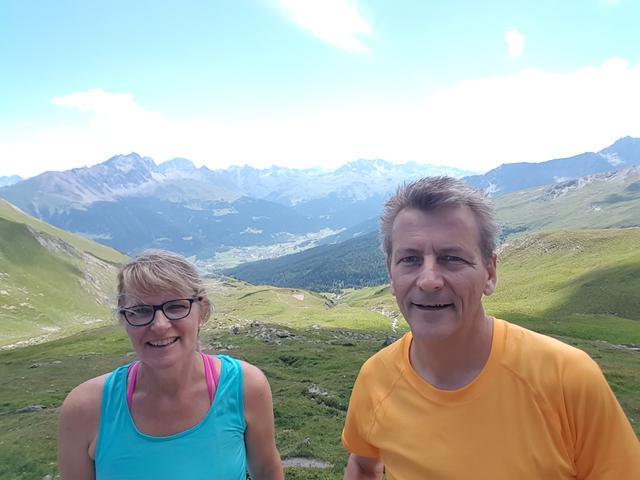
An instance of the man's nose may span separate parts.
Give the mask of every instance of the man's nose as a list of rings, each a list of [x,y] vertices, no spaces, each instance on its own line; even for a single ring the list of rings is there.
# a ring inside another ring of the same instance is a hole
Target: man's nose
[[[444,281],[437,263],[435,260],[425,259],[421,267],[417,281],[417,286],[424,291],[432,291],[441,289],[444,285]]]

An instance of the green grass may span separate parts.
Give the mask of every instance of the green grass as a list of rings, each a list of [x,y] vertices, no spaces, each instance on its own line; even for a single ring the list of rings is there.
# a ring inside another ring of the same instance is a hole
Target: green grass
[[[213,292],[212,297],[215,305],[216,315],[228,322],[260,321],[298,327],[320,325],[324,327],[390,331],[390,321],[385,317],[347,301],[335,301],[334,296],[294,289],[250,286],[241,282],[228,282],[227,287],[218,292]]]
[[[278,448],[283,458],[303,456],[327,461],[334,466],[327,470],[287,469],[287,478],[341,479],[347,455],[340,443],[340,435],[352,385],[362,362],[378,350],[386,336],[386,332],[369,332],[326,329],[284,327],[280,325],[264,326],[287,330],[291,335],[277,342],[261,340],[248,335],[255,326],[245,325],[235,335],[228,325],[213,322],[201,333],[204,351],[220,351],[260,366],[269,379],[273,392]],[[0,374],[6,386],[0,394],[0,478],[31,479],[55,472],[57,408],[68,391],[77,384],[132,360],[128,340],[119,326],[98,329],[41,345],[0,353]],[[640,355],[604,342],[562,337],[562,340],[586,350],[599,362],[635,429],[640,434]],[[43,405],[48,408],[40,412],[19,414],[14,411],[28,405]],[[326,392],[325,396],[312,397],[306,390],[313,383]]]
[[[387,286],[347,291],[340,295],[324,295],[291,289],[253,286],[225,279],[213,289],[214,317],[201,333],[205,350],[227,353],[260,366],[269,378],[273,391],[278,447],[283,457],[306,456],[330,462],[334,467],[320,472],[297,468],[287,470],[287,479],[340,479],[347,456],[340,443],[340,434],[351,387],[362,362],[381,347],[383,340],[392,333],[391,323],[398,310]],[[585,349],[599,364],[636,431],[640,435],[640,355],[623,345],[640,345],[640,309],[636,292],[640,290],[640,229],[571,232],[548,232],[516,240],[502,252],[498,272],[498,291],[486,301],[487,312]],[[55,472],[57,408],[71,387],[131,360],[131,348],[122,330],[117,325],[30,347],[0,353],[0,378],[4,379],[0,396],[0,478],[32,479]],[[270,327],[292,333],[278,343],[254,337],[253,331]],[[17,414],[16,409],[35,404],[48,407],[40,412]],[[306,390],[313,383],[328,393],[314,398]],[[401,318],[399,334],[407,328]]]
[[[107,321],[111,315],[108,303],[113,296],[115,269],[113,265],[73,250],[64,251],[65,244],[54,239],[44,238],[49,248],[42,247],[31,229],[25,225],[0,218],[0,320],[2,327],[0,334],[0,346],[41,335],[56,336],[87,328],[87,325]]]
[[[92,325],[103,324],[111,319],[110,305],[114,297],[116,265],[125,261],[127,257],[114,250],[81,237],[56,228],[27,215],[3,200],[0,200],[0,325],[0,347],[36,339],[43,340],[55,338],[85,329]]]
[[[485,301],[487,310],[498,316],[513,320],[535,330],[551,334],[572,336],[577,338],[606,340],[611,343],[640,343],[640,277],[640,228],[561,232],[547,232],[521,238],[508,245],[499,257],[497,291]]]

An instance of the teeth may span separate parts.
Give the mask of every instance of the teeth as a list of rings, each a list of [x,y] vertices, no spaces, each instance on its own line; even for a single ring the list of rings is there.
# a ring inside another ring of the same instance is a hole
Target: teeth
[[[177,339],[177,337],[171,337],[173,338],[164,339],[153,342],[147,342],[151,345],[155,347],[160,347],[168,345],[175,342]]]

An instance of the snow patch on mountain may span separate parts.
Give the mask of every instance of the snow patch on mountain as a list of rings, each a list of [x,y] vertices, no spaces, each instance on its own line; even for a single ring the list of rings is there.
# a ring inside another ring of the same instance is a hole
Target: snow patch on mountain
[[[614,167],[624,163],[624,161],[620,159],[618,153],[616,152],[610,153],[606,153],[600,152],[599,155],[601,155],[610,165],[614,166]]]

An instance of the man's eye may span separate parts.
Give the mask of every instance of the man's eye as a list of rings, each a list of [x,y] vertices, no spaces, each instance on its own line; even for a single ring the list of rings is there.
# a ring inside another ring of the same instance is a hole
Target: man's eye
[[[460,257],[452,255],[446,255],[441,257],[441,258],[444,262],[451,263],[467,263],[466,260]]]
[[[415,256],[407,256],[400,258],[399,262],[397,263],[413,264],[419,262],[419,258],[418,257],[414,255]]]

